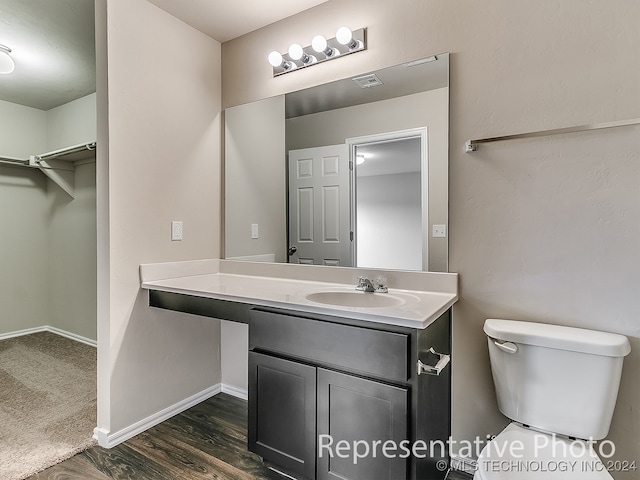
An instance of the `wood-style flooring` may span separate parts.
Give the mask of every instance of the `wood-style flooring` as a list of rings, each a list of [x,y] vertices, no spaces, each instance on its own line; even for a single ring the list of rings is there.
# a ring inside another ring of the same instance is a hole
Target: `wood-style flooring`
[[[59,464],[32,476],[28,480],[69,480],[73,479],[92,480],[197,480],[201,479],[236,480],[249,480],[258,479],[283,480],[281,476],[269,470],[262,462],[260,457],[247,451],[247,402],[225,394],[219,394],[112,448],[92,447]]]
[[[61,463],[30,477],[26,480],[248,480],[287,480],[271,470],[263,464],[260,457],[247,451],[247,402],[225,394],[219,394],[110,449],[94,446]],[[466,480],[472,477],[451,471],[447,478],[453,480]]]

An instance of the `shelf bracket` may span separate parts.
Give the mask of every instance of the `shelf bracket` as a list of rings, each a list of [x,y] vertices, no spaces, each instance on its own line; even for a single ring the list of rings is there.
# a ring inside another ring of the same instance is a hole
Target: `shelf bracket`
[[[39,169],[48,177],[65,191],[69,195],[75,199],[75,162],[85,157],[87,152],[94,152],[96,148],[96,142],[90,142],[38,155],[31,156],[29,160],[29,165]]]

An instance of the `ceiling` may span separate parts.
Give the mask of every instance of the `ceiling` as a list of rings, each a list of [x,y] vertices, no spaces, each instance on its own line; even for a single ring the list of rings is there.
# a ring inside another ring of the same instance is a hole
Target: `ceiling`
[[[356,165],[357,177],[420,172],[421,168],[421,139],[418,137],[413,137],[400,140],[381,142],[357,146],[356,151],[357,157],[361,155],[365,157],[364,163]]]
[[[184,0],[148,0],[148,1],[218,41],[222,43],[323,3],[329,0]]]
[[[7,75],[0,75],[0,100],[11,102],[43,110],[50,109],[95,92],[94,0],[0,0],[0,43],[12,49],[11,55],[16,65],[15,71]],[[224,42],[327,1],[323,0],[270,0],[266,3],[260,0],[147,0],[169,13],[220,42]]]
[[[95,92],[94,0],[0,0],[0,43],[12,49],[11,55],[16,65],[13,73],[0,76],[0,99],[42,110],[47,110]]]
[[[302,90],[288,93],[285,98],[285,116],[289,118],[379,101],[439,88],[447,87],[449,82],[448,61],[444,61],[442,56],[432,56],[427,58],[389,67],[373,72],[380,82],[379,85],[362,88],[355,80],[367,75],[360,75],[354,78],[346,78]]]

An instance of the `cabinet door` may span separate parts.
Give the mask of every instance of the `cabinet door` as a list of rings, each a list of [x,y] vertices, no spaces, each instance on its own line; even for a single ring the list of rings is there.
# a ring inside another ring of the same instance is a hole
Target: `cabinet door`
[[[402,451],[398,448],[395,452],[396,458],[388,458],[383,452],[383,444],[388,441],[393,441],[392,445],[400,446],[401,442],[407,439],[408,389],[388,385],[323,369],[318,369],[318,479],[348,480],[392,480],[405,479],[407,474],[408,458],[401,458]],[[356,458],[356,452],[360,455],[367,453],[366,447],[369,454],[364,458]],[[344,449],[339,451],[339,441]]]
[[[316,403],[316,368],[271,356],[253,352],[249,353],[248,449],[253,452],[293,473],[309,478],[315,478]]]

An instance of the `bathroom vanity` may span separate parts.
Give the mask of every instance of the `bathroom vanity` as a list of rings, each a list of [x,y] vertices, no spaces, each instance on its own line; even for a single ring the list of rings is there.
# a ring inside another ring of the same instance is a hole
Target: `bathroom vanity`
[[[388,293],[355,292],[356,276],[376,274],[358,269],[311,269],[298,265],[216,261],[205,263],[156,264],[141,267],[142,286],[149,290],[149,306],[249,324],[248,379],[248,448],[277,469],[297,478],[318,479],[444,479],[449,460],[446,441],[450,435],[450,368],[451,328],[450,307],[457,299],[457,274],[386,271],[390,287]],[[414,285],[421,289],[396,288]]]

